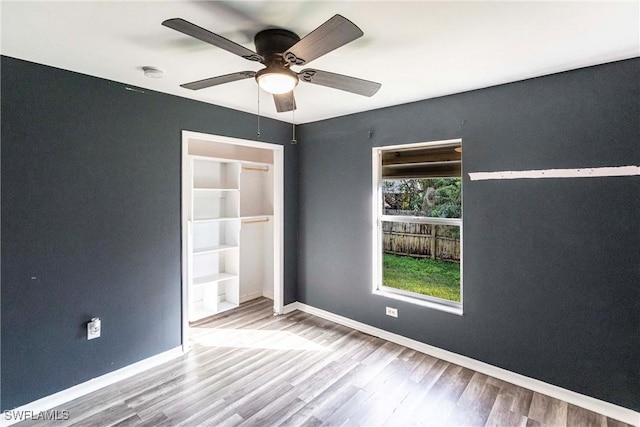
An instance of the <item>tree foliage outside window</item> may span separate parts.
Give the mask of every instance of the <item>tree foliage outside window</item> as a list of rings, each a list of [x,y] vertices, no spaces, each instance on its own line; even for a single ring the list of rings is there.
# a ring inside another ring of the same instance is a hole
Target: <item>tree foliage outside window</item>
[[[418,178],[414,179],[407,179],[383,180],[384,208],[385,214],[408,214],[419,216],[446,218],[461,218],[462,186],[461,178]]]

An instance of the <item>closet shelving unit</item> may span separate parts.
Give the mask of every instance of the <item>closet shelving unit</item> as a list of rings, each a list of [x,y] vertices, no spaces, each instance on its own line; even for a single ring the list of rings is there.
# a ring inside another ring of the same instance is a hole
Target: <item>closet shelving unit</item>
[[[238,306],[240,302],[262,296],[273,296],[273,165],[229,159],[190,155],[189,160],[190,175],[188,221],[188,241],[187,272],[189,303],[189,321],[193,322]]]
[[[191,203],[189,211],[189,261],[190,295],[189,321],[195,321],[238,306],[239,302],[239,232],[240,228],[239,205],[240,194],[239,183],[240,166],[237,162],[209,157],[191,156],[190,160],[191,180]]]

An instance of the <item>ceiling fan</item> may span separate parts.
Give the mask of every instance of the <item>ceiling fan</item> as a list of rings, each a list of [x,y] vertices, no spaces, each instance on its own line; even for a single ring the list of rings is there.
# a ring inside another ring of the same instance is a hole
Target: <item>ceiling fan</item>
[[[259,32],[254,36],[255,52],[243,46],[180,18],[166,19],[162,25],[221,48],[251,61],[259,62],[266,67],[258,71],[242,71],[182,84],[184,88],[198,90],[243,79],[254,78],[260,87],[273,95],[277,112],[295,111],[296,106],[293,90],[299,81],[315,84],[371,97],[382,87],[379,83],[339,74],[308,68],[296,73],[289,67],[303,65],[362,36],[363,32],[352,22],[340,15],[335,15],[303,38],[288,30],[282,29],[267,29]]]

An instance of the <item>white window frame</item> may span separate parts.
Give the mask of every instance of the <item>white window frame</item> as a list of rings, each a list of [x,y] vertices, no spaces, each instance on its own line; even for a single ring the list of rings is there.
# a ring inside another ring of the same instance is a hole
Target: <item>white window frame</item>
[[[463,315],[463,218],[439,218],[383,215],[383,202],[382,153],[388,151],[413,148],[441,147],[455,145],[461,145],[463,139],[452,139],[450,140],[436,141],[377,147],[372,147],[372,218],[373,240],[372,251],[373,269],[372,273],[373,281],[372,294],[402,301],[459,315]],[[424,223],[438,225],[447,225],[460,226],[460,303],[385,286],[382,282],[383,276],[383,237],[382,226],[383,222],[401,222]]]

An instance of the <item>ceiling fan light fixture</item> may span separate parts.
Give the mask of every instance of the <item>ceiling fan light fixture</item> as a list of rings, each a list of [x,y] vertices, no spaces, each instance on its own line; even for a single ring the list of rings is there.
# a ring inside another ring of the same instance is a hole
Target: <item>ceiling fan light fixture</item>
[[[264,90],[272,94],[282,94],[290,92],[295,88],[299,81],[297,74],[286,67],[278,66],[274,67],[268,67],[257,72],[255,78],[259,86]]]

